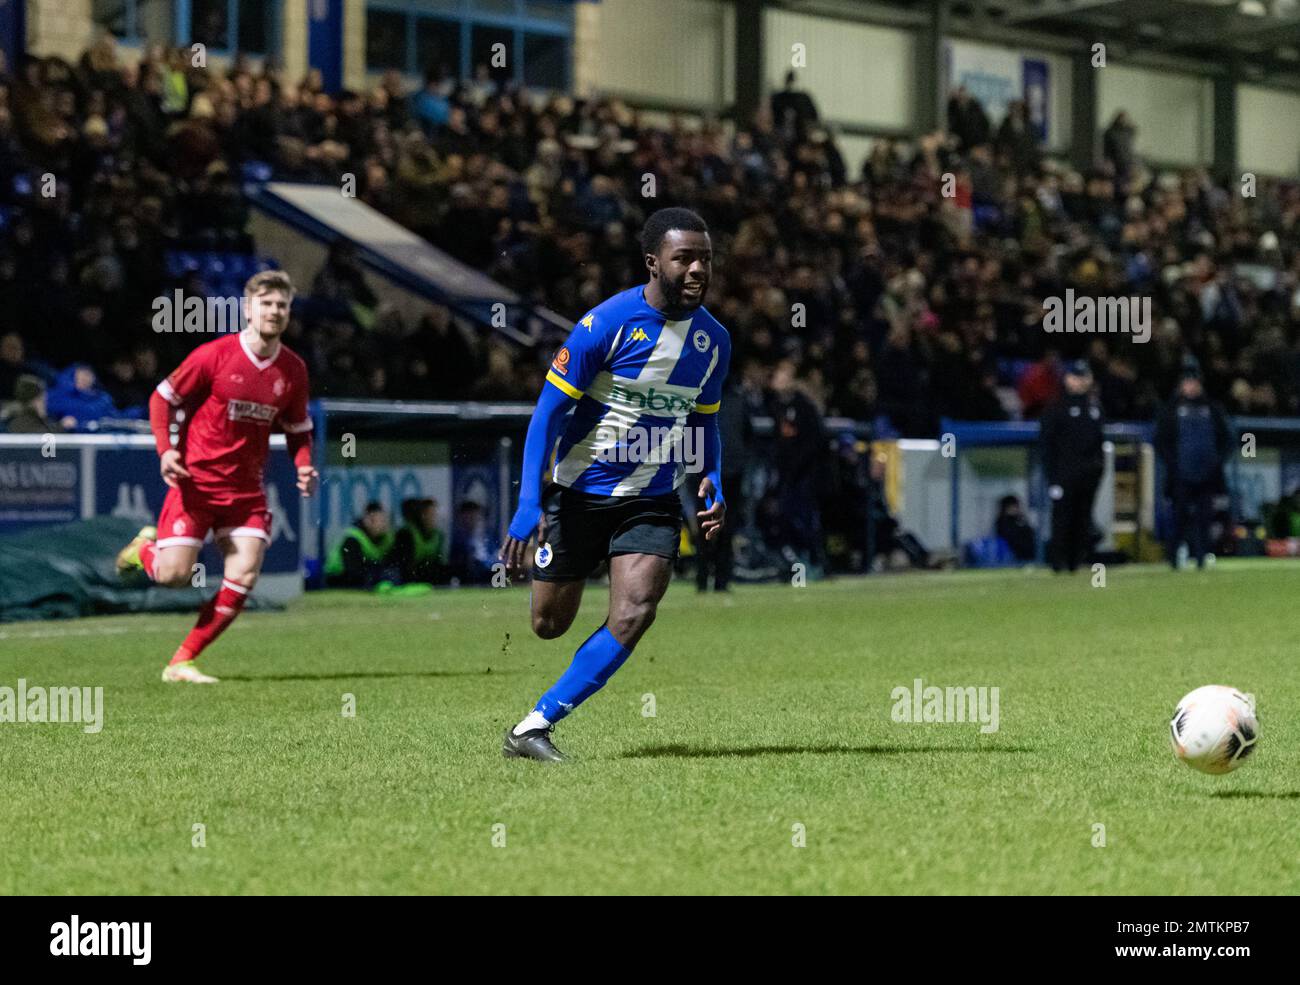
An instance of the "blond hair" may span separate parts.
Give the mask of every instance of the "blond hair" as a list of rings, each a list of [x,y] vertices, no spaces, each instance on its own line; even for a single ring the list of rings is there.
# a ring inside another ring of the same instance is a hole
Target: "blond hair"
[[[244,287],[244,296],[250,298],[267,291],[281,291],[291,296],[295,294],[292,281],[288,274],[281,270],[265,270],[254,275],[247,281]]]

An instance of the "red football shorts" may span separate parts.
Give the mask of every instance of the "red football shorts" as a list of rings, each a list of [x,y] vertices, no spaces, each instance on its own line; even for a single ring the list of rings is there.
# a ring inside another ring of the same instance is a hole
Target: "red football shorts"
[[[216,538],[231,537],[255,537],[271,543],[272,516],[267,507],[264,491],[247,493],[217,493],[198,490],[187,484],[169,489],[157,524],[158,538],[155,545],[160,549],[179,545],[198,546],[204,542],[209,531],[213,531]]]

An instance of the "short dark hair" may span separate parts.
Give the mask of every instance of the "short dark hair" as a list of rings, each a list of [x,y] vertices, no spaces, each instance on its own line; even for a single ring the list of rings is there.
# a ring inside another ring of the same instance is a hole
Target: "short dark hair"
[[[424,510],[429,507],[436,505],[436,501],[431,498],[409,498],[402,501],[401,510],[404,519],[411,524],[415,524]]]
[[[699,215],[690,209],[679,207],[671,207],[658,210],[647,219],[641,237],[641,243],[644,254],[657,254],[665,235],[672,230],[679,230],[693,232],[708,233],[708,226]]]

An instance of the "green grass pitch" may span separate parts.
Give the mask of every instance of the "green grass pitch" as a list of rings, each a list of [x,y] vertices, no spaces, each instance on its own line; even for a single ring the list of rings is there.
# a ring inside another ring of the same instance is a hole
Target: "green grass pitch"
[[[224,680],[217,687],[162,685],[158,671],[192,621],[190,616],[140,616],[0,627],[0,685],[103,685],[106,720],[96,736],[73,724],[0,723],[0,892],[49,894],[408,893],[827,893],[1264,894],[1300,892],[1294,821],[1300,802],[1299,564],[1227,561],[1208,573],[1112,568],[1105,588],[1040,572],[961,573],[738,588],[733,597],[701,596],[678,581],[630,663],[556,732],[558,744],[576,760],[558,767],[501,759],[501,732],[527,710],[603,616],[607,590],[592,584],[575,627],[559,641],[540,642],[527,631],[527,588],[451,591],[416,600],[332,593],[307,597],[280,613],[246,613],[201,663]],[[1172,758],[1167,721],[1182,694],[1205,683],[1228,683],[1257,695],[1262,741],[1253,759],[1228,777],[1200,776]],[[999,731],[981,735],[977,724],[894,723],[890,691],[919,677],[928,685],[999,687]],[[346,693],[355,696],[355,718],[342,715]]]

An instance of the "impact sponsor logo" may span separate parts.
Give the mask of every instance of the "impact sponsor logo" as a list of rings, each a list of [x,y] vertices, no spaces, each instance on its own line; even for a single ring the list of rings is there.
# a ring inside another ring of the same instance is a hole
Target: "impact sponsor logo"
[[[102,731],[104,715],[103,687],[29,686],[24,678],[19,678],[16,688],[0,685],[0,724],[51,723],[79,723],[84,725],[83,731],[89,735]]]
[[[606,463],[639,465],[643,464],[660,465],[669,463],[684,464],[688,473],[703,471],[704,442],[704,429],[699,427],[656,426],[635,426],[628,428],[617,428],[601,425],[596,430],[597,460]]]
[[[228,420],[239,422],[249,422],[270,425],[278,411],[276,407],[246,400],[230,400],[228,404]]]
[[[923,679],[917,678],[911,688],[901,685],[893,689],[890,696],[894,704],[890,715],[895,723],[980,723],[980,733],[987,734],[998,732],[999,726],[1000,688],[981,686],[953,687],[923,686]]]
[[[185,296],[182,290],[176,289],[171,296],[161,295],[153,299],[151,326],[156,333],[206,333],[221,334],[241,331],[245,326],[242,296],[207,297]]]
[[[131,957],[133,965],[142,966],[151,962],[151,923],[146,921],[120,922],[81,922],[78,914],[73,914],[68,922],[57,922],[51,925],[50,954],[57,957]]]
[[[1077,298],[1073,289],[1068,289],[1064,297],[1052,296],[1044,300],[1043,329],[1049,333],[1132,334],[1134,343],[1145,343],[1150,340],[1152,328],[1152,301],[1150,297],[1111,297],[1095,298],[1085,295]]]
[[[658,391],[652,386],[641,392],[616,383],[610,387],[609,394],[610,403],[620,402],[638,409],[667,416],[676,416],[688,414],[695,409],[695,401],[676,394]]]

